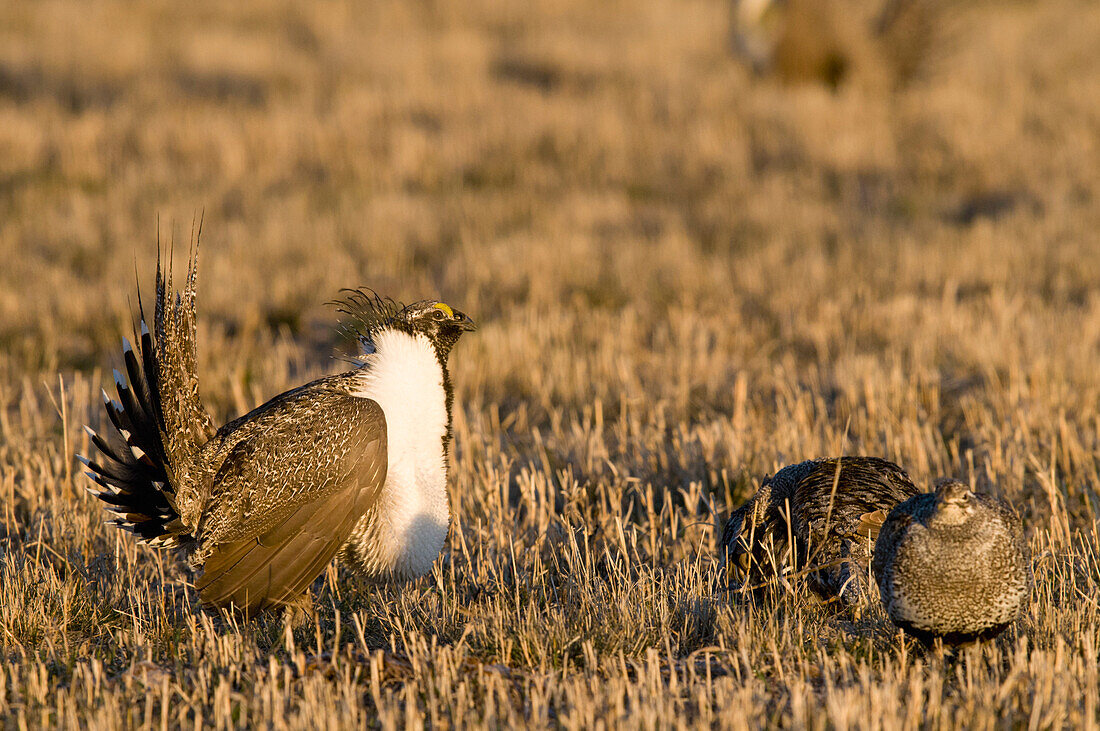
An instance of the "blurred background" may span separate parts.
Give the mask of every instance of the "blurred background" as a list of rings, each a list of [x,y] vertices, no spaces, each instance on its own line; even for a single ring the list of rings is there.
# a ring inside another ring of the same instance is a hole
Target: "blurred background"
[[[976,423],[1020,403],[1012,390],[1043,387],[1041,418],[1055,419],[1094,395],[1100,333],[1100,45],[1100,8],[1094,1],[700,0],[497,2],[148,2],[19,0],[0,4],[0,375],[12,404],[19,384],[74,371],[92,374],[116,364],[119,334],[130,325],[136,278],[149,287],[158,236],[181,257],[201,216],[200,353],[204,392],[220,419],[250,408],[282,388],[334,368],[331,300],[340,287],[366,285],[398,298],[441,297],[472,313],[485,328],[457,351],[455,369],[473,414],[483,408],[526,409],[532,424],[634,401],[678,419],[727,419],[748,403],[778,423],[790,422],[800,393],[838,433],[853,412],[867,417],[846,446],[915,460],[892,442],[875,398],[910,403],[918,386],[952,394],[949,414],[917,415],[966,448],[984,443]],[[845,446],[821,435],[762,450],[741,439],[729,463],[762,467]],[[980,412],[968,427],[960,398],[979,397]]]

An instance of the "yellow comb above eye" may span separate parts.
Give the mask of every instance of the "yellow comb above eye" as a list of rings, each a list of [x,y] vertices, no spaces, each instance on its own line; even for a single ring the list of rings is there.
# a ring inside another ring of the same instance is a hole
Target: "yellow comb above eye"
[[[435,303],[434,308],[442,311],[450,318],[454,318],[454,313],[451,307],[444,303]]]

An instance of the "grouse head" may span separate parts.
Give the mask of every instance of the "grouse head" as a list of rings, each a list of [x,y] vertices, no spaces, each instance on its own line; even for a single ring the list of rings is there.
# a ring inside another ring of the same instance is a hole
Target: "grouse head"
[[[344,297],[332,303],[347,319],[341,322],[341,329],[359,344],[362,355],[369,355],[375,351],[374,337],[385,330],[397,330],[414,336],[422,335],[432,344],[441,362],[445,363],[451,350],[463,332],[476,330],[476,326],[468,315],[442,302],[431,300],[426,300],[404,305],[389,298],[385,298],[366,288],[343,290]]]
[[[405,321],[414,333],[423,334],[435,347],[440,356],[445,359],[463,332],[476,330],[476,326],[469,316],[463,312],[454,309],[445,303],[434,301],[425,301],[411,304],[404,308]]]
[[[936,506],[933,520],[940,525],[946,526],[963,524],[974,514],[974,494],[966,484],[954,479],[946,479],[937,483],[935,492],[936,500]]]

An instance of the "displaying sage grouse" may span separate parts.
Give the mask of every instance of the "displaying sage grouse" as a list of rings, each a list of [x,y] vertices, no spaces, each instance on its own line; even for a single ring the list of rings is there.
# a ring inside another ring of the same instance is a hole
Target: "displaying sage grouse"
[[[364,290],[348,290],[338,306],[361,350],[352,370],[319,379],[284,393],[215,431],[199,397],[196,373],[195,287],[197,255],[192,255],[183,292],[173,295],[170,269],[165,273],[158,259],[153,329],[150,333],[142,309],[139,349],[123,342],[127,378],[115,371],[118,400],[103,397],[112,426],[105,438],[87,429],[101,456],[95,462],[81,457],[97,487],[90,491],[118,516],[111,523],[154,545],[180,549],[199,574],[195,584],[206,607],[232,607],[247,616],[278,606],[310,606],[309,587],[339,551],[347,563],[372,578],[407,578],[425,574],[441,551],[450,523],[446,465],[453,395],[447,364],[450,351],[463,332],[475,329],[469,317],[441,302],[428,301],[402,306]]]
[[[965,484],[952,480],[941,483],[935,492],[918,495],[893,508],[882,526],[873,557],[873,569],[886,613],[902,629],[927,643],[938,637],[949,643],[962,643],[992,637],[1004,630],[1019,614],[1031,588],[1032,574],[1028,549],[1019,518],[1007,504],[988,495],[971,492]]]
[[[826,600],[839,599],[845,606],[862,607],[869,603],[867,576],[872,544],[888,511],[919,492],[902,468],[887,460],[870,457],[846,457],[812,460],[789,466],[766,478],[754,496],[732,514],[725,526],[721,542],[723,573],[731,588],[749,589],[792,572],[807,572],[811,588]]]

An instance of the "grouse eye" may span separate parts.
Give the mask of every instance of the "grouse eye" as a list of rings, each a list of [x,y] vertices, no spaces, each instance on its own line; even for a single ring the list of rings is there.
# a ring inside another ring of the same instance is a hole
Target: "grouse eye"
[[[445,317],[445,313],[437,309],[433,314],[434,319],[438,321],[442,321]]]

